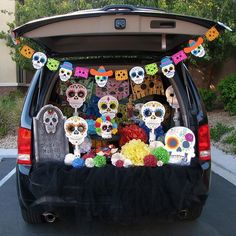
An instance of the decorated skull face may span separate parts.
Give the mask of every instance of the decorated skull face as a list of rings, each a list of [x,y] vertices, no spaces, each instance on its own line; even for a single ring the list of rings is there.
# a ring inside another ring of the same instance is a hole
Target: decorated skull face
[[[169,86],[166,90],[165,95],[166,93],[167,101],[170,105],[171,107],[175,108],[179,108],[179,104],[176,96],[174,92],[173,86]]]
[[[204,57],[205,53],[205,50],[202,45],[199,45],[198,47],[191,51],[191,55],[192,54],[197,57]]]
[[[151,101],[144,104],[141,109],[142,118],[144,121],[146,126],[150,129],[155,129],[159,127],[161,123],[164,119],[165,113],[165,107],[160,103],[155,101]]]
[[[117,124],[116,124],[114,119],[112,119],[108,116],[103,116],[99,118],[95,121],[96,133],[100,136],[105,139],[109,139],[112,138],[112,134],[116,134],[117,132]]]
[[[60,79],[65,82],[65,81],[69,80],[72,75],[73,69],[73,67],[71,63],[69,62],[65,62],[60,66],[59,75]]]
[[[169,163],[176,164],[185,165],[189,165],[191,160],[191,158],[195,157],[195,153],[194,149],[195,143],[195,137],[193,132],[189,129],[185,127],[179,127],[181,126],[177,127],[174,127],[169,130],[166,134],[165,139],[165,148],[170,154],[170,159]]]
[[[36,69],[40,69],[45,65],[47,61],[47,57],[44,53],[40,52],[36,52],[36,54],[35,52],[32,59],[33,67]]]
[[[154,75],[158,72],[158,68],[156,63],[151,63],[153,64],[149,64],[145,66],[146,73],[149,75]]]
[[[66,91],[67,100],[69,103],[71,107],[76,108],[80,108],[82,106],[86,99],[87,93],[87,89],[82,85],[77,83],[69,86]]]
[[[141,84],[144,80],[145,72],[144,74],[144,69],[141,67],[138,66],[133,68],[129,71],[129,74],[131,78],[132,81],[136,84]]]
[[[202,37],[200,37],[196,40],[189,40],[189,47],[184,48],[184,52],[186,53],[190,53],[197,57],[203,57],[205,54],[205,50],[202,45],[204,41]]]
[[[104,87],[106,86],[108,80],[108,76],[95,76],[95,80],[98,86],[103,88]]]
[[[141,110],[143,105],[143,103],[139,103],[135,104],[132,115],[132,120],[135,122],[140,122],[142,118]]]
[[[51,110],[48,110],[44,113],[43,118],[43,122],[45,126],[46,130],[47,134],[52,133],[54,134],[56,132],[56,128],[58,123],[58,117],[57,113],[53,110],[49,109]]]
[[[66,136],[73,145],[78,145],[84,142],[85,137],[87,136],[88,126],[87,122],[82,118],[77,116],[73,116],[73,117],[68,118],[65,123],[64,126]]]
[[[109,95],[102,97],[98,102],[98,106],[100,114],[102,114],[104,116],[108,116],[113,119],[116,115],[118,111],[118,107],[119,105],[118,100],[114,97],[110,95]]]
[[[166,57],[161,60],[161,64],[160,66],[162,69],[162,73],[168,78],[173,78],[175,74],[175,67],[172,60],[168,57]]]

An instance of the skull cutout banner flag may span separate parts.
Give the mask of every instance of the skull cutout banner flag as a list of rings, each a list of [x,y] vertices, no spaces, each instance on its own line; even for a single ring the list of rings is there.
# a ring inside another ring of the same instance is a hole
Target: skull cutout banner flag
[[[115,118],[116,115],[118,111],[118,107],[119,105],[118,100],[114,97],[110,95],[109,95],[102,97],[98,102],[98,106],[100,114],[106,117],[107,116],[108,116],[112,119]]]
[[[175,74],[175,67],[172,60],[171,61],[170,57],[165,57],[161,60],[161,64],[160,66],[162,70],[162,73],[168,78],[173,78]]]
[[[87,68],[77,66],[75,69],[75,71],[74,76],[77,77],[81,77],[87,79],[89,74],[89,69]]]
[[[39,69],[40,69],[45,65],[47,61],[47,57],[44,53],[40,52],[36,52],[36,54],[35,52],[32,59],[33,67],[38,70]]]
[[[135,66],[137,67],[133,67],[129,72],[129,75],[131,79],[135,84],[139,84],[143,83],[145,75],[145,72],[143,68],[139,66]]]
[[[196,40],[198,41],[193,40],[189,40],[189,47],[185,48],[184,47],[184,52],[186,53],[190,53],[191,51],[191,54],[197,57],[204,57],[205,53],[205,50],[202,45],[203,41],[203,39],[204,38],[200,37]]]
[[[95,76],[95,80],[98,86],[102,88],[106,86],[108,79],[108,77],[113,75],[113,71],[112,70],[106,71],[104,67],[102,66],[100,66],[98,70],[92,69],[90,70],[90,74],[91,74]]]
[[[194,150],[195,144],[195,136],[193,132],[189,129],[188,128],[179,126],[180,127],[174,127],[167,131],[165,138],[165,149],[169,152],[170,156],[170,158],[169,163],[181,165],[190,165],[191,159],[195,157],[195,148]]]
[[[60,64],[59,76],[61,80],[65,82],[71,78],[73,70],[73,66],[72,63],[68,62],[64,62],[61,66]]]
[[[48,60],[47,65],[46,65],[48,69],[52,71],[56,71],[58,68],[60,64],[60,61],[56,60],[52,58],[48,58]]]

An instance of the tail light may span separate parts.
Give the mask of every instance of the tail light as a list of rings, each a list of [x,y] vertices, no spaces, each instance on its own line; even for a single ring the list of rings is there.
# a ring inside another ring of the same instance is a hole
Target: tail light
[[[199,155],[199,159],[203,161],[206,161],[211,159],[210,144],[210,132],[208,124],[207,124],[200,126],[198,132],[198,139]]]
[[[31,130],[23,128],[19,128],[18,133],[18,157],[17,162],[18,164],[22,164],[31,165],[32,164],[31,157]]]

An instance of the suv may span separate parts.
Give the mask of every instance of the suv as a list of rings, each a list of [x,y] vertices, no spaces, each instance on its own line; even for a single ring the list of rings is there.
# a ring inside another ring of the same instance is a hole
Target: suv
[[[162,125],[163,133],[176,126],[186,127],[192,131],[196,138],[194,147],[195,156],[189,165],[168,164],[157,168],[135,166],[128,168],[117,168],[110,164],[102,168],[74,168],[54,159],[52,151],[52,159],[41,161],[36,158],[37,140],[33,119],[45,105],[52,104],[62,110],[63,114],[69,117],[73,115],[63,93],[63,83],[59,78],[59,70],[51,71],[46,66],[36,71],[28,91],[22,111],[18,139],[17,180],[18,197],[23,218],[28,223],[52,222],[61,215],[62,209],[72,207],[83,216],[97,217],[130,218],[165,215],[177,216],[181,219],[195,219],[199,217],[208,195],[210,182],[211,164],[209,130],[207,116],[198,92],[185,64],[181,61],[175,67],[174,77],[169,79],[162,74],[160,68],[156,75],[145,77],[145,85],[137,87],[133,83],[129,98],[119,101],[126,113],[131,103],[135,105],[153,100],[161,103],[165,107],[166,113]],[[154,62],[161,63],[162,58],[167,55],[172,55],[181,49],[181,44],[187,44],[194,37],[202,36],[209,29],[214,26],[221,32],[226,27],[221,23],[199,18],[168,13],[159,9],[132,6],[128,5],[112,5],[100,9],[80,11],[69,14],[39,19],[14,29],[15,36],[29,38],[41,46],[45,51],[48,57],[57,59],[64,63],[65,59],[70,60],[74,67],[78,65],[88,68],[99,68],[102,64],[107,69],[114,70],[124,68],[128,70],[138,65],[144,67]],[[171,84],[179,105],[178,113],[176,119],[175,109],[170,106],[164,93]],[[91,96],[82,109],[82,115],[88,117],[95,108],[88,105],[93,99],[97,100],[96,96]],[[120,117],[119,134],[122,135],[123,128],[134,120]],[[119,148],[119,135],[110,142],[104,142],[108,145],[112,144]],[[93,146],[96,150],[98,141],[92,136]],[[151,89],[155,86],[161,86],[156,94]],[[113,96],[120,91],[120,87],[116,87]],[[73,152],[73,146],[66,144],[69,148],[69,152]],[[79,82],[86,79],[74,78]],[[135,93],[136,99],[130,99]],[[61,141],[60,145],[64,147],[65,143]],[[91,94],[95,94],[94,90],[90,89]]]

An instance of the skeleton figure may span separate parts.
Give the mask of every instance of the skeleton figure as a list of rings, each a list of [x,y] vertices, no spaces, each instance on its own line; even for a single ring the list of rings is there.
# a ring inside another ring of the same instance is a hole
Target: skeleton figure
[[[132,114],[132,118],[131,119],[136,123],[140,123],[142,119],[141,108],[142,110],[143,103],[137,103],[136,105],[135,103]]]
[[[160,126],[162,121],[164,120],[165,112],[165,107],[160,103],[155,101],[151,101],[146,103],[142,106],[141,111],[142,117],[144,121],[146,126],[150,129],[151,129],[149,141],[152,142],[156,140],[155,133],[155,129],[156,129]]]
[[[179,108],[179,104],[176,96],[174,92],[173,86],[169,86],[166,90],[165,94],[166,94],[167,101],[171,107],[175,108]]]
[[[162,73],[168,78],[173,78],[175,74],[175,67],[172,60],[168,57],[164,57],[161,61],[161,65],[160,66],[162,69]]]
[[[56,128],[58,123],[58,117],[57,113],[53,110],[49,109],[51,110],[48,110],[44,113],[43,118],[43,122],[45,126],[46,130],[47,134],[52,133],[54,134],[56,132]]]
[[[72,64],[69,62],[65,62],[60,66],[59,75],[60,79],[65,82],[70,79],[71,75],[72,77],[73,68]]]
[[[96,82],[98,86],[102,88],[106,86],[108,80],[108,76],[95,76],[95,82]]]
[[[103,97],[98,101],[98,106],[100,114],[104,116],[109,116],[112,120],[115,117],[118,111],[118,107],[119,105],[118,100],[114,97],[110,95],[107,95]]]
[[[141,84],[144,80],[145,73],[143,68],[138,66],[133,68],[129,71],[129,74],[131,78],[132,81],[136,84]]]
[[[66,93],[67,101],[69,102],[70,106],[76,109],[80,108],[82,106],[86,99],[87,94],[87,90],[83,85],[76,83],[71,85],[67,88]]]
[[[47,57],[44,53],[40,52],[36,52],[36,54],[35,52],[32,59],[33,67],[36,69],[40,69],[45,65],[47,61]]]
[[[194,148],[195,144],[195,137],[193,132],[189,129],[188,128],[179,126],[180,127],[174,127],[169,130],[166,134],[165,139],[165,149],[169,152],[170,156],[170,158],[169,163],[183,165],[189,165],[191,161],[192,160],[190,159],[195,157],[195,152]]]

